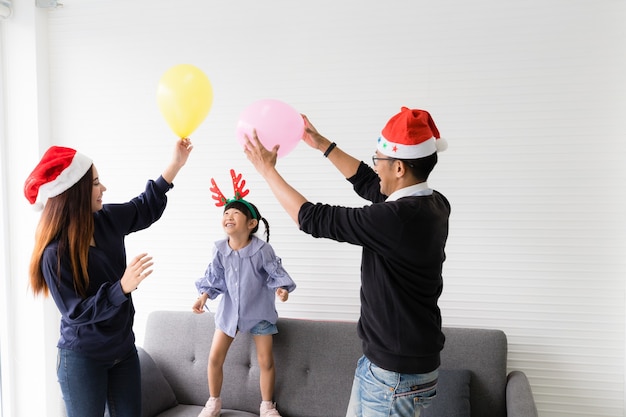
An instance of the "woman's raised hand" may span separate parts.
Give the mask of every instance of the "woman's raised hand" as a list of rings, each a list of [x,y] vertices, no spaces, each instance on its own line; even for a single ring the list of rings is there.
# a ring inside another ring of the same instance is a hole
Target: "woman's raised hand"
[[[124,293],[127,294],[137,289],[140,283],[153,272],[152,268],[153,264],[152,259],[154,259],[145,252],[134,257],[128,265],[120,282]]]

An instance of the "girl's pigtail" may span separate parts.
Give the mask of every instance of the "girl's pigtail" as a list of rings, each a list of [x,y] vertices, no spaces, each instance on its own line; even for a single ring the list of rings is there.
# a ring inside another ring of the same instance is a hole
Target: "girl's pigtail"
[[[267,242],[269,243],[270,230],[268,221],[263,217],[261,219],[263,222],[265,226],[266,243]]]

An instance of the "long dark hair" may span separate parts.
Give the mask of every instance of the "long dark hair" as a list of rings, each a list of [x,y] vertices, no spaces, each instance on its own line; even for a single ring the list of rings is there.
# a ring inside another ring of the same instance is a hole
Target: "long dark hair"
[[[262,216],[255,205],[246,200],[246,203],[245,203],[240,200],[234,200],[224,206],[224,211],[228,210],[229,208],[233,208],[240,211],[245,214],[248,220],[254,219],[258,220],[257,224],[254,229],[251,230],[250,237],[251,237],[258,231],[260,222],[263,221],[265,228],[266,242],[269,242],[270,230],[268,221]],[[256,216],[251,212],[249,207],[245,204],[249,204],[255,212]]]
[[[34,248],[31,258],[29,272],[32,291],[36,295],[42,293],[46,297],[49,293],[48,285],[44,278],[41,266],[43,252],[48,245],[55,240],[58,240],[57,258],[57,277],[60,281],[61,265],[61,259],[66,256],[69,258],[73,279],[73,285],[77,294],[86,297],[89,281],[89,277],[87,268],[89,247],[94,233],[94,224],[92,206],[93,180],[93,172],[91,167],[79,181],[70,188],[59,195],[48,199],[42,213],[36,231]]]

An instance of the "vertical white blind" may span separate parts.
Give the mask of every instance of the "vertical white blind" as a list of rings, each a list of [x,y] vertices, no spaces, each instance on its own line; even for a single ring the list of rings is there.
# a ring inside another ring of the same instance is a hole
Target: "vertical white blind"
[[[155,256],[155,272],[134,295],[137,307],[136,332],[141,344],[147,313],[159,309],[189,310],[196,295],[193,281],[204,273],[213,241],[223,236],[219,221],[221,210],[213,205],[209,189],[211,176],[228,191],[230,167],[244,173],[252,200],[270,221],[272,245],[299,286],[286,303],[277,303],[281,316],[351,320],[358,319],[360,250],[349,245],[314,239],[299,232],[244,156],[234,134],[239,113],[255,99],[279,98],[307,114],[321,132],[367,163],[382,126],[402,105],[429,109],[449,144],[429,182],[449,198],[453,207],[441,305],[446,326],[503,328],[509,338],[509,367],[527,372],[542,416],[624,416],[625,289],[624,284],[626,149],[624,61],[626,56],[625,2],[617,1],[554,0],[505,3],[496,0],[420,2],[406,0],[389,2],[366,1],[268,2],[65,0],[64,7],[49,13],[49,34],[53,137],[56,143],[72,146],[93,157],[106,187],[105,202],[128,200],[165,167],[175,140],[156,106],[156,85],[163,72],[175,64],[191,63],[203,69],[214,86],[214,106],[202,126],[193,134],[194,154],[175,182],[165,216],[154,226],[127,239],[128,257],[145,250]],[[311,200],[354,206],[367,204],[353,194],[350,186],[322,155],[301,144],[278,163],[281,173]]]

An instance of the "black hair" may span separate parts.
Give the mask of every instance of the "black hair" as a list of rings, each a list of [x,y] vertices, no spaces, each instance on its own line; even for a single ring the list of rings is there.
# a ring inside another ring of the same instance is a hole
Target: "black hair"
[[[416,179],[422,182],[425,182],[434,168],[438,160],[437,151],[431,155],[425,157],[414,159],[398,159],[405,164]]]
[[[245,214],[248,220],[254,219],[258,219],[257,225],[252,229],[250,233],[250,238],[258,231],[260,222],[263,221],[265,229],[266,242],[269,242],[270,230],[269,224],[267,220],[263,217],[261,215],[258,209],[255,205],[250,202],[246,200],[246,201],[252,208],[255,212],[256,216],[251,212],[249,207],[243,202],[239,200],[235,200],[225,204],[224,211],[233,208]]]

